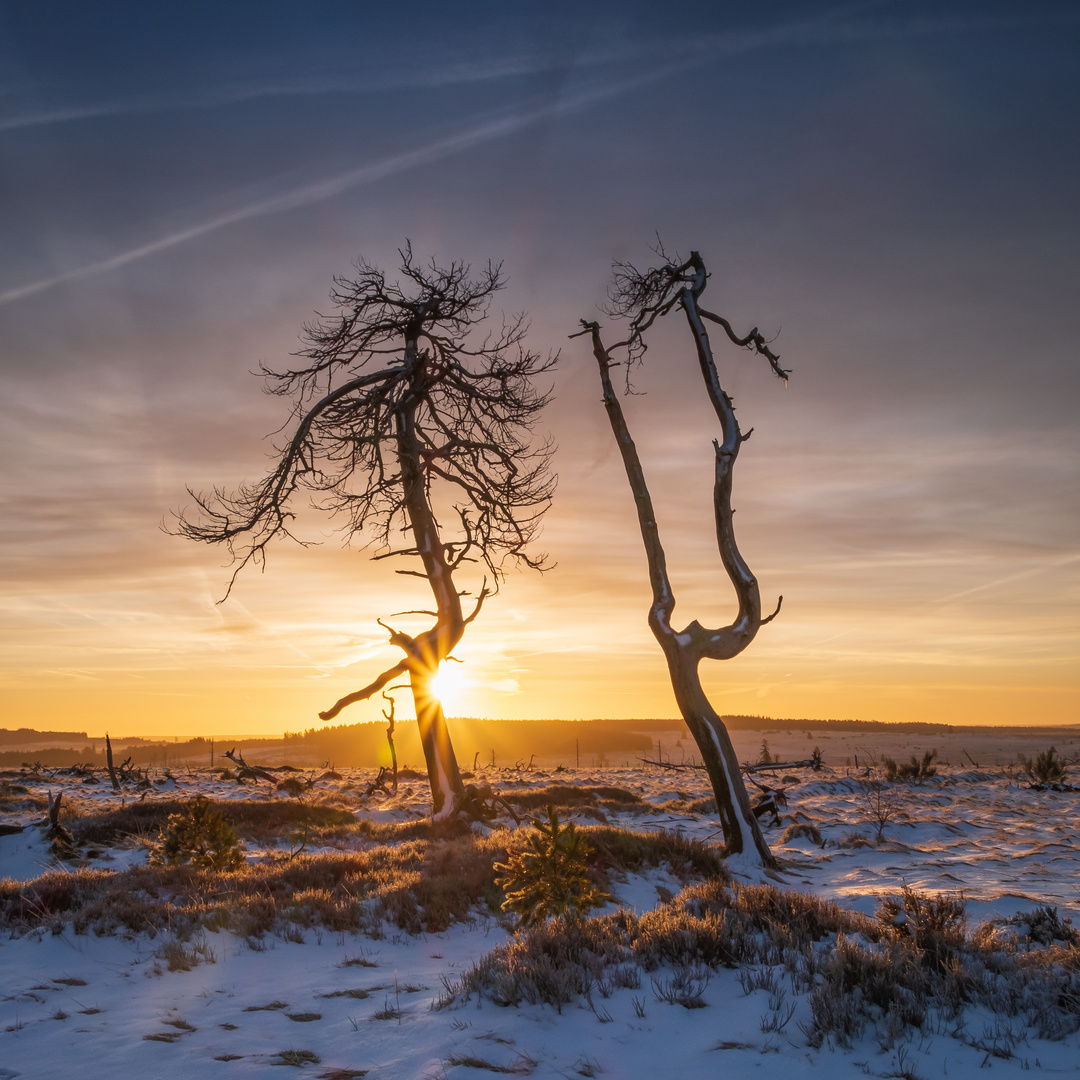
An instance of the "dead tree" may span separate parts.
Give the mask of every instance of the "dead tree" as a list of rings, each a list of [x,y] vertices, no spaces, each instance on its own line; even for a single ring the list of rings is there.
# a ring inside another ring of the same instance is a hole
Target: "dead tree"
[[[395,719],[395,699],[384,690],[381,697],[389,703],[389,709],[382,709],[383,716],[388,722],[386,734],[391,759],[392,779],[392,790],[395,795],[398,789],[398,767],[396,749],[394,741]],[[380,769],[380,778],[384,770]]]
[[[120,792],[120,786],[115,767],[110,739],[107,732],[105,737],[106,743],[107,769],[109,774],[112,787],[115,792]]]
[[[507,558],[542,570],[544,559],[527,551],[550,500],[555,480],[548,469],[551,445],[535,441],[532,430],[548,397],[535,384],[556,362],[524,349],[524,315],[504,322],[500,331],[478,339],[473,328],[486,317],[492,296],[503,286],[501,266],[491,264],[474,280],[466,263],[418,265],[408,245],[401,253],[401,279],[394,282],[369,263],[358,262],[356,277],[336,279],[332,297],[339,313],[307,327],[301,365],[279,372],[264,370],[270,392],[294,399],[290,437],[277,448],[276,464],[266,477],[233,493],[193,494],[202,515],[196,521],[181,518],[178,532],[192,539],[228,545],[237,565],[229,586],[248,562],[262,563],[270,540],[291,536],[292,500],[305,488],[316,506],[342,518],[345,535],[377,550],[373,558],[400,557],[418,560],[420,568],[396,571],[426,580],[434,598],[434,609],[398,613],[431,616],[434,624],[416,637],[382,624],[405,656],[363,688],[340,699],[319,717],[328,721],[349,705],[370,698],[398,676],[408,676],[431,786],[435,816],[456,813],[464,790],[443,710],[431,687],[433,678],[500,581]],[[473,567],[482,576],[471,593],[458,588],[455,578]],[[472,595],[471,612],[463,609],[462,597]]]
[[[223,755],[223,756],[237,765],[237,779],[242,781],[246,779],[265,780],[270,783],[277,784],[279,778],[262,766],[250,765],[244,760],[242,752],[238,754],[235,747]]]
[[[762,618],[758,584],[735,544],[731,503],[732,471],[739,449],[751,432],[741,433],[731,400],[721,385],[705,322],[720,326],[733,344],[764,356],[776,375],[786,380],[788,374],[757,329],[740,338],[726,319],[699,306],[708,276],[700,255],[694,251],[686,261],[675,260],[643,272],[627,264],[616,264],[608,314],[630,320],[627,338],[607,348],[602,341],[599,323],[582,320],[582,334],[589,334],[599,369],[604,403],[633,494],[648,563],[652,598],[647,622],[666,656],[671,682],[680,711],[697,744],[713,788],[728,855],[743,855],[772,869],[778,864],[765,842],[750,804],[728,731],[703,690],[698,669],[702,659],[726,660],[745,650],[761,627],[778,613]],[[671,624],[675,602],[653,507],[644,472],[611,378],[611,367],[624,363],[628,386],[630,366],[641,361],[647,348],[645,334],[656,320],[680,308],[687,319],[708,397],[719,421],[722,437],[714,442],[713,504],[720,558],[738,599],[739,609],[735,620],[725,628],[709,629],[694,620],[679,632]]]
[[[57,857],[66,859],[75,857],[77,853],[72,835],[60,822],[60,814],[63,792],[58,789],[55,800],[50,789],[47,798],[47,818],[45,824],[45,836],[50,842],[50,848]]]

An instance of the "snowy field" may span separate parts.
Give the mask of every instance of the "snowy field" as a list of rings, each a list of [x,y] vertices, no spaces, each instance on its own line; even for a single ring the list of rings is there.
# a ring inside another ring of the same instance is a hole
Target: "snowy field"
[[[171,970],[169,932],[74,933],[70,924],[8,926],[0,937],[0,1077],[280,1078],[282,1067],[320,1078],[372,1077],[465,1080],[496,1075],[623,1078],[744,1076],[919,1077],[1080,1073],[1080,1036],[1042,1038],[1022,1004],[1008,1015],[973,1001],[959,1020],[931,1013],[921,1025],[889,1038],[871,1021],[848,1044],[830,1037],[812,1047],[809,994],[784,972],[720,967],[704,973],[697,1008],[662,1000],[672,972],[644,974],[638,987],[609,988],[556,1009],[546,1004],[501,1007],[482,995],[447,1003],[447,992],[476,961],[513,937],[503,920],[478,904],[469,917],[438,933],[408,933],[387,922],[373,937],[310,926],[252,941],[228,932],[201,931],[184,945],[193,967]],[[828,899],[872,916],[882,894],[897,894],[904,884],[922,892],[964,893],[969,930],[1051,905],[1063,916],[1080,917],[1076,791],[1032,791],[1012,767],[961,768],[954,763],[920,783],[884,784],[886,821],[879,821],[861,768],[792,769],[773,775],[788,795],[780,823],[765,832],[785,869],[772,883]],[[582,826],[605,823],[640,832],[668,831],[715,844],[717,819],[695,804],[711,795],[702,772],[640,767],[488,773],[485,777],[510,797],[553,786],[621,789],[628,797],[564,812]],[[0,838],[0,876],[22,882],[30,895],[40,874],[73,866],[53,860],[41,824],[46,793],[62,791],[77,821],[140,796],[116,797],[108,783],[52,773],[39,778],[5,774],[0,823],[25,829]],[[426,782],[411,778],[392,796],[362,794],[372,773],[342,771],[340,777],[321,780],[302,798],[339,807],[378,825],[422,820],[427,810]],[[152,785],[143,800],[185,800],[198,793],[221,800],[287,800],[268,783],[237,784],[207,773],[178,771]],[[610,876],[614,904],[642,914],[667,902],[687,884],[670,866]],[[83,849],[85,866],[117,871],[146,862],[151,835]],[[245,843],[249,863],[289,857],[290,840]],[[1004,949],[1034,950],[1022,917],[999,930]],[[324,850],[370,847],[378,841],[359,833]],[[1080,1002],[1065,995],[1057,1003],[1067,1013],[1080,1011]],[[299,859],[321,850],[310,843]]]

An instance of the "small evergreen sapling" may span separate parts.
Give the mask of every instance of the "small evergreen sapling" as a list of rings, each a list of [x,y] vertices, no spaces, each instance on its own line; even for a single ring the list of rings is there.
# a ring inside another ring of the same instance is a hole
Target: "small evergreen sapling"
[[[933,749],[925,752],[921,761],[913,754],[909,763],[899,763],[888,757],[883,757],[883,763],[885,770],[885,779],[889,781],[906,780],[912,780],[919,781],[936,776],[937,772],[933,764],[937,756],[937,750]]]
[[[221,870],[238,868],[244,861],[237,835],[206,797],[199,795],[192,800],[185,811],[170,815],[151,860],[155,864],[171,865],[189,863],[196,867]]]
[[[1045,787],[1064,783],[1066,776],[1065,772],[1066,762],[1061,758],[1056,756],[1055,746],[1051,746],[1047,751],[1040,752],[1035,760],[1029,758],[1019,757],[1020,764],[1029,777],[1031,786],[1035,788]]]
[[[495,882],[507,894],[502,907],[517,914],[523,929],[543,922],[550,917],[561,919],[575,918],[592,908],[600,906],[611,897],[593,883],[588,873],[587,858],[589,850],[584,837],[571,823],[562,824],[554,807],[548,807],[547,820],[536,819],[533,823],[535,831],[530,835],[526,849],[508,854],[507,863],[495,863],[495,869],[502,872]]]

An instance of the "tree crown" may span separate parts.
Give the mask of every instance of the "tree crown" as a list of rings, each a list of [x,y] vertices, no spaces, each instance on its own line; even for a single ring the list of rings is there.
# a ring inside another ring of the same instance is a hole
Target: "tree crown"
[[[534,438],[534,426],[549,397],[534,381],[553,369],[557,356],[542,357],[523,346],[527,325],[521,314],[503,322],[498,332],[478,336],[475,327],[487,317],[492,296],[504,286],[501,265],[489,263],[476,278],[464,262],[419,264],[407,244],[401,251],[400,278],[394,281],[366,261],[357,262],[355,276],[336,278],[331,297],[338,310],[305,326],[302,364],[279,372],[263,367],[269,393],[294,399],[288,440],[275,445],[276,464],[261,480],[207,495],[189,491],[201,511],[197,521],[181,516],[177,532],[198,541],[227,544],[236,564],[233,577],[249,562],[263,563],[267,544],[277,536],[293,537],[293,498],[306,488],[314,505],[339,517],[346,537],[383,549],[376,555],[409,554],[423,558],[427,578],[441,568],[452,571],[467,561],[481,563],[497,585],[507,557],[542,570],[546,558],[528,553],[556,483],[548,467],[552,444]],[[397,532],[412,533],[412,542],[394,548]],[[439,513],[456,519],[447,531],[436,518]]]

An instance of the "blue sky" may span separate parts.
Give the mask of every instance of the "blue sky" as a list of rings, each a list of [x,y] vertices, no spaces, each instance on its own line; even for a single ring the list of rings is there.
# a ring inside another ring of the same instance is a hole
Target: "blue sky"
[[[531,313],[533,348],[562,351],[549,418],[562,483],[543,541],[559,565],[544,578],[514,575],[459,650],[473,683],[460,711],[519,716],[671,715],[663,661],[644,624],[647,592],[638,537],[586,347],[566,336],[603,301],[613,258],[648,262],[657,233],[669,249],[702,251],[713,275],[706,299],[740,326],[762,326],[795,373],[786,390],[737,352],[724,361],[744,426],[756,427],[735,479],[740,541],[767,598],[784,593],[785,611],[742,656],[709,673],[722,711],[877,719],[1080,721],[1077,367],[1080,17],[1070,3],[707,4],[667,12],[652,4],[0,4],[0,440],[4,461],[0,539],[0,686],[11,725],[113,717],[120,730],[294,730],[392,655],[374,618],[402,608],[396,584],[313,519],[321,549],[282,549],[224,605],[222,558],[164,535],[157,526],[195,488],[255,476],[282,414],[249,372],[285,360],[333,282],[359,256],[391,268],[406,237],[420,255],[505,263],[504,309]],[[728,619],[731,597],[717,571],[709,515],[711,417],[702,409],[685,343],[673,325],[654,348],[628,411],[659,500],[683,618]]]

